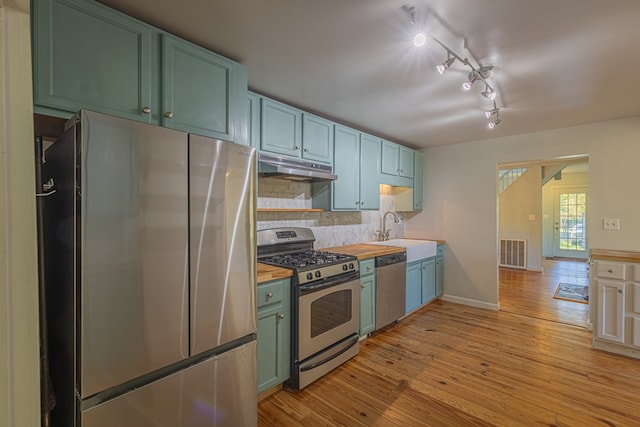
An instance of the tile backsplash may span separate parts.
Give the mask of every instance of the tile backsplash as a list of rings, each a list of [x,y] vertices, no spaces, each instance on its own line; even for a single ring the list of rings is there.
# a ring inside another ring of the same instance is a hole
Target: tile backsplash
[[[340,212],[257,212],[257,230],[276,227],[303,227],[312,229],[316,239],[314,246],[316,249],[353,244],[377,240],[376,231],[382,228],[382,217],[387,210],[395,210],[395,199],[389,186],[381,185],[380,210],[372,211]],[[257,208],[312,208],[312,185],[308,183],[289,181],[280,179],[259,177]],[[393,223],[393,218],[390,214],[387,218],[387,226],[390,230],[391,238],[404,237],[404,221],[397,224]]]

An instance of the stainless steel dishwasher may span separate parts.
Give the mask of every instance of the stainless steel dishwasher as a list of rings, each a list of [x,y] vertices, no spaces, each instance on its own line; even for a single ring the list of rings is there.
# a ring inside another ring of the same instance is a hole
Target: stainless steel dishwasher
[[[376,275],[376,308],[375,329],[378,330],[397,320],[405,315],[406,283],[406,252],[401,252],[380,256],[375,258]]]

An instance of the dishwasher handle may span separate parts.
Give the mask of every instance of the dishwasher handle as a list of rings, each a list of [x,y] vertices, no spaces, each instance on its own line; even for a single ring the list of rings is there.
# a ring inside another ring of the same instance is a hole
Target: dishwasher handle
[[[394,264],[404,262],[406,262],[406,251],[401,252],[375,257],[375,266],[376,268]]]

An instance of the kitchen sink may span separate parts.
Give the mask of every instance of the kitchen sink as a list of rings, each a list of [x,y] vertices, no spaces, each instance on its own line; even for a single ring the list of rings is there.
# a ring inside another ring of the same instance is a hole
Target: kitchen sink
[[[408,239],[390,239],[392,240],[368,242],[368,244],[388,246],[403,247],[406,249],[407,257],[407,263],[418,260],[435,256],[437,252],[437,242],[435,241]]]

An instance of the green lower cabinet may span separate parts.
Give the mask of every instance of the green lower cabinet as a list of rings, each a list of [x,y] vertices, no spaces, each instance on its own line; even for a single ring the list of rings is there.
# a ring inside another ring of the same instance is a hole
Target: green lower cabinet
[[[369,333],[374,331],[375,327],[375,308],[376,304],[375,295],[375,267],[374,258],[360,261],[360,270],[361,274],[360,279],[361,286],[360,303],[360,337],[365,336]]]
[[[441,297],[444,292],[443,270],[444,264],[444,258],[443,260],[444,252],[444,244],[439,244],[437,248],[436,265],[435,275],[436,287],[436,297]]]
[[[421,297],[422,291],[422,264],[419,260],[407,264],[406,271],[406,308],[405,312],[409,313],[420,307],[422,299]]]
[[[421,262],[422,277],[421,278],[421,304],[425,304],[435,299],[436,295],[436,258],[432,257]]]
[[[436,257],[432,257],[426,259],[418,260],[407,264],[406,277],[406,312],[407,314],[415,310],[421,306],[430,302],[435,299],[437,295],[436,262]]]
[[[258,394],[287,380],[290,375],[290,279],[282,279],[263,283],[258,285],[258,305],[257,316],[258,320],[257,341],[258,376]]]

